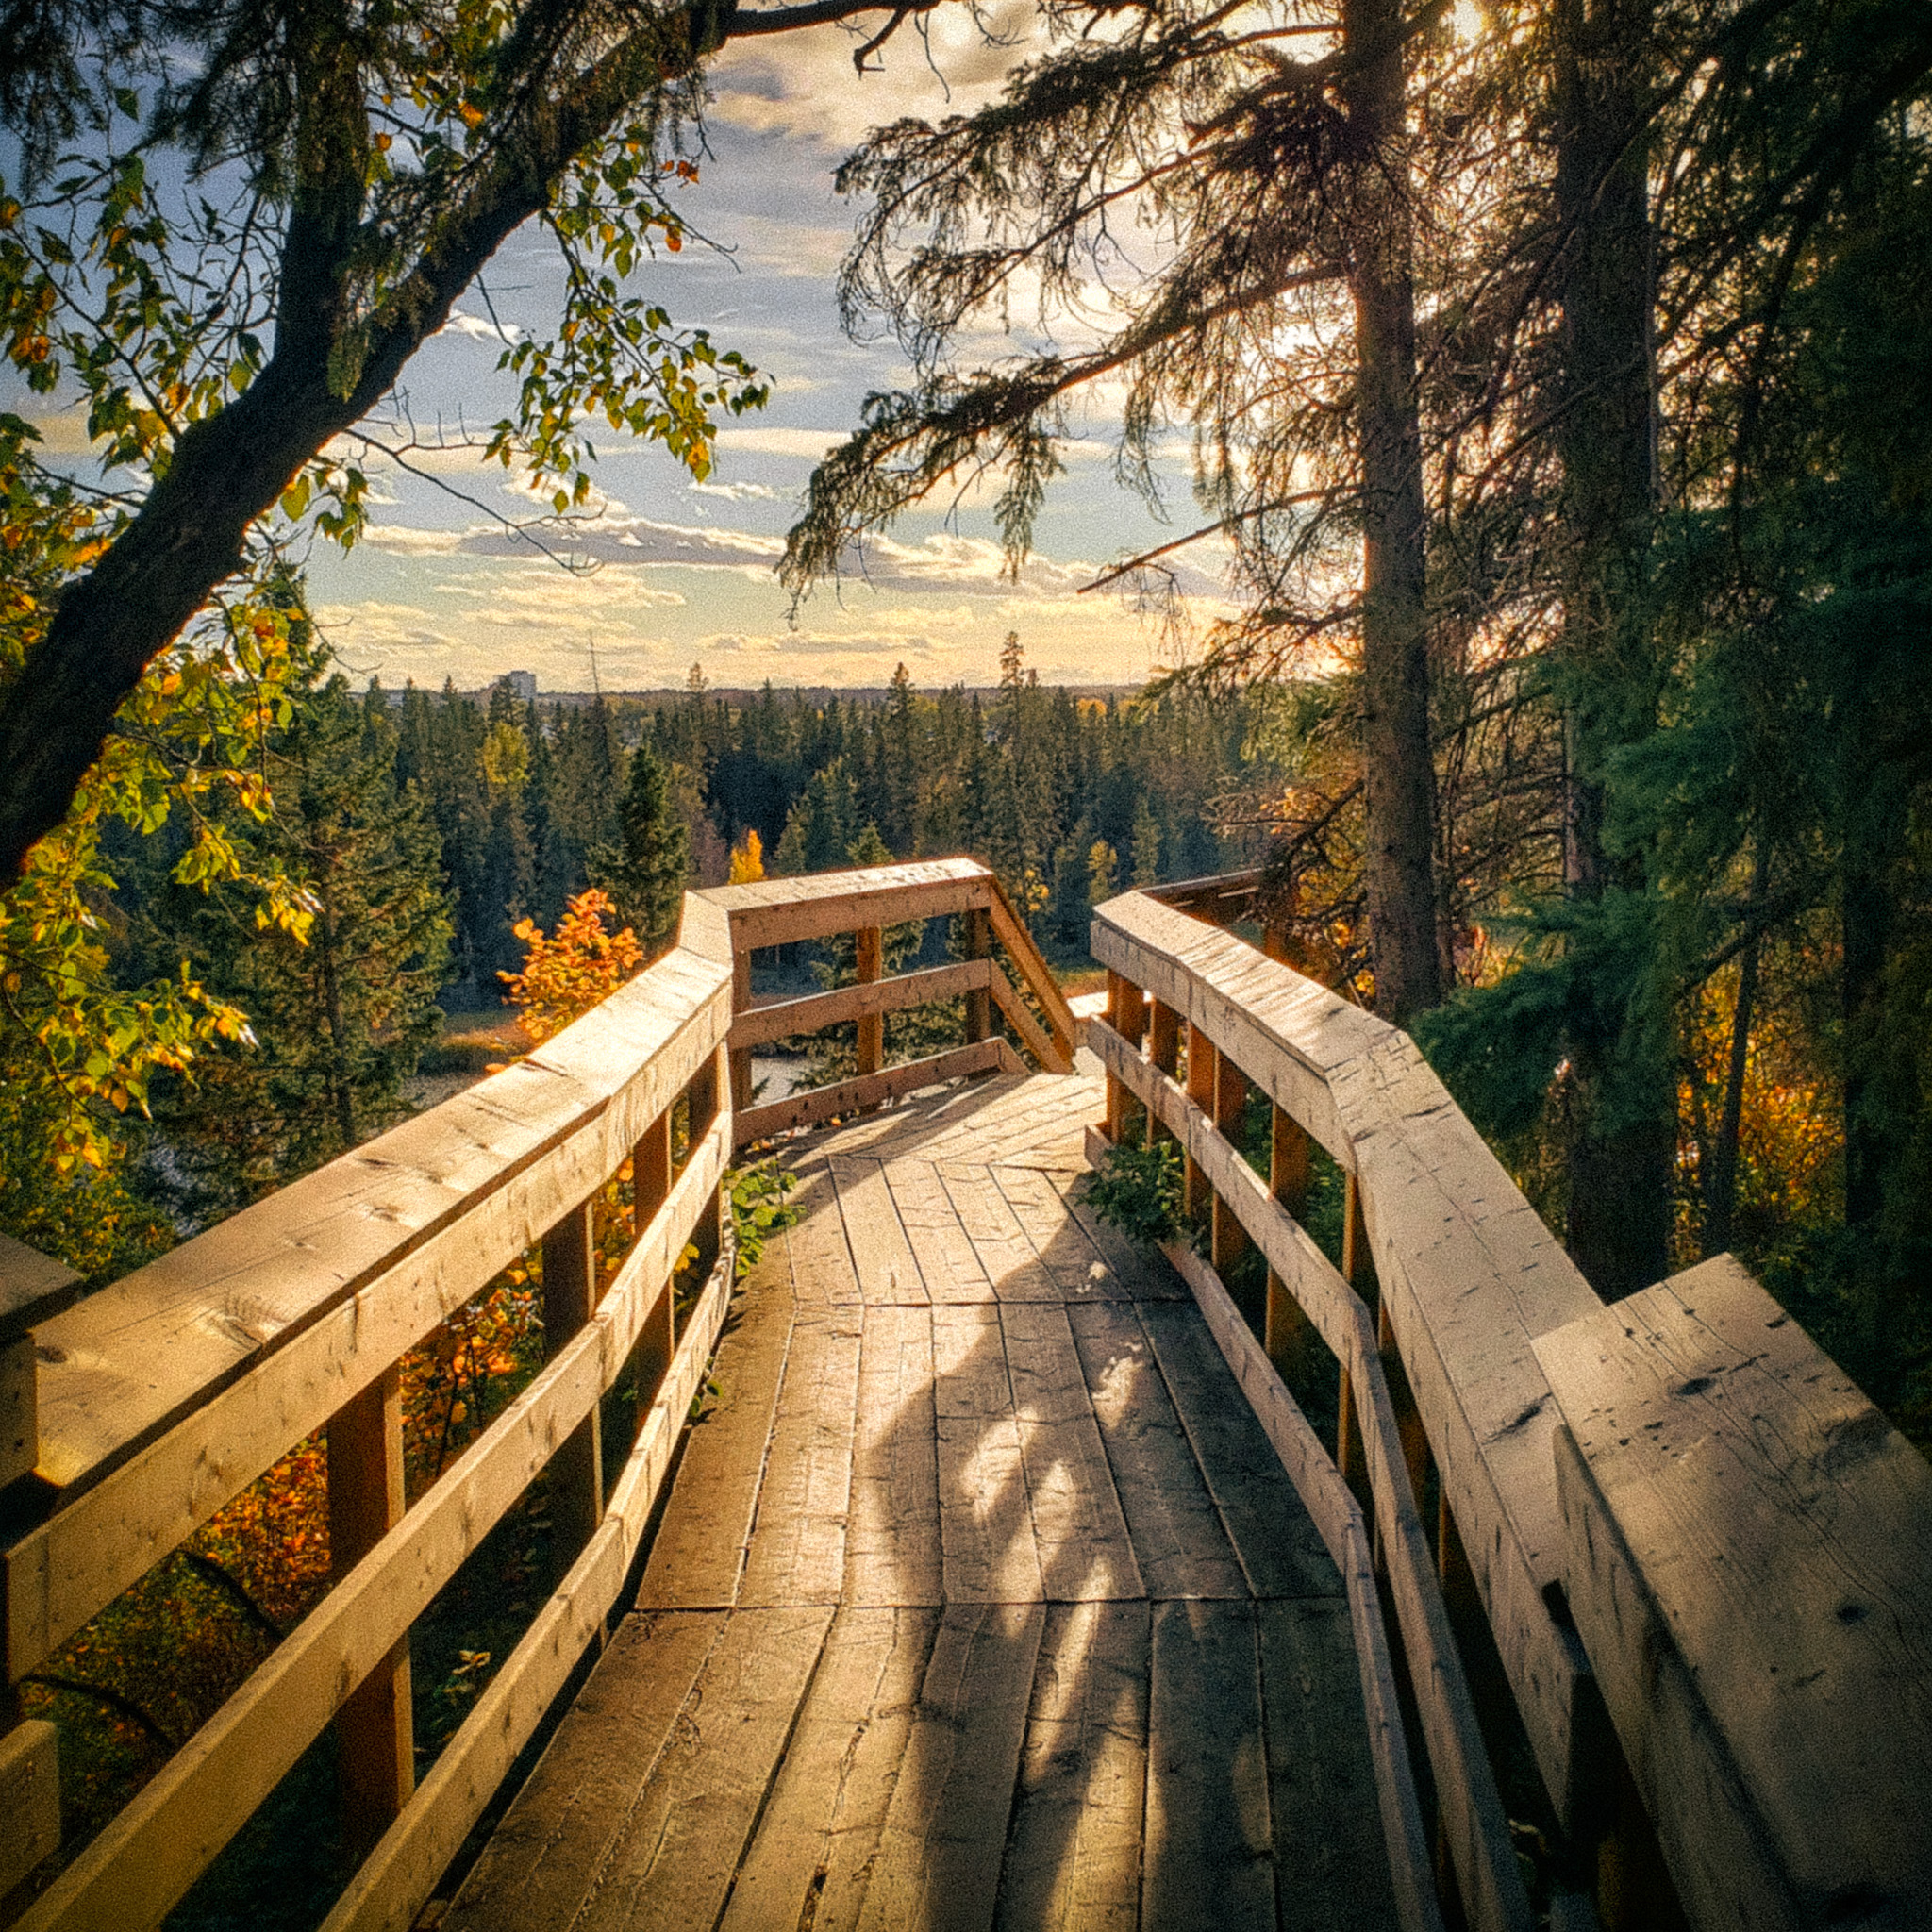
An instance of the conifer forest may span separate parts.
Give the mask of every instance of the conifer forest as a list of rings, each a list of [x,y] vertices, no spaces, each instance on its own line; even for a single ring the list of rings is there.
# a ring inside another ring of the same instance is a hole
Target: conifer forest
[[[1920,1448],[1932,1442],[1932,14],[1923,0],[0,0],[0,1231],[103,1287],[531,1051],[675,944],[686,889],[957,855],[981,858],[1070,992],[1096,989],[1091,908],[1135,889],[1255,868],[1261,921],[1294,967],[1404,1029],[1606,1300],[1733,1252]],[[332,645],[319,578],[516,555],[579,592],[629,572],[605,495],[616,452],[649,450],[665,518],[777,503],[784,529],[753,533],[705,591],[658,592],[651,622],[755,589],[791,639],[887,561],[963,527],[1010,591],[974,675],[915,676],[916,649],[874,640],[863,676],[726,685],[722,653],[665,688],[513,694],[520,639],[463,684],[368,668]],[[97,1829],[327,1587],[322,1447],[310,1438],[50,1661],[27,1702],[61,1722],[70,1834]],[[810,74],[870,124],[836,168],[844,255],[821,291],[873,377],[819,443],[734,314],[684,311],[667,262],[740,242],[691,211],[735,135],[717,106],[736,59],[829,48]],[[541,1276],[521,1266],[406,1358],[400,1391],[414,1496],[537,1372]],[[532,1515],[443,1607],[417,1663],[418,1736],[448,1736],[531,1604],[549,1530]],[[460,322],[490,349],[485,421],[433,447],[411,396]],[[761,955],[758,988],[795,995],[857,977],[849,938]],[[819,450],[774,490],[711,482],[765,420]],[[547,262],[538,322],[499,323],[486,278],[511,242]],[[1059,677],[1055,636],[1110,599],[1119,675]],[[966,958],[962,920],[886,928],[887,972]],[[284,1924],[221,1866],[179,1924]],[[889,1062],[966,1040],[963,1000],[884,1028]],[[1054,521],[1076,489],[1133,506],[1132,543]],[[858,1025],[784,1056],[806,1085],[849,1072]],[[1027,615],[1028,568],[1078,554],[1089,580]],[[290,1927],[316,1924],[336,1846],[291,1890]],[[769,1174],[737,1202],[746,1230],[781,1209]],[[929,59],[958,99],[896,94]]]

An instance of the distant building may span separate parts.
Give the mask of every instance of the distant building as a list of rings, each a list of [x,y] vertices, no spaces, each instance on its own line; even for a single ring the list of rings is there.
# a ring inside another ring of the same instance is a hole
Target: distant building
[[[525,670],[514,670],[506,674],[502,681],[508,689],[510,697],[522,701],[534,701],[537,695],[537,680],[535,673]]]

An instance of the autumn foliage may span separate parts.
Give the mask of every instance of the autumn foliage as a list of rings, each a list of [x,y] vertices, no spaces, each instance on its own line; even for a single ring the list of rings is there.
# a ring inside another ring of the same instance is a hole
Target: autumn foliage
[[[641,948],[628,925],[607,932],[605,917],[616,918],[613,903],[602,891],[592,888],[571,899],[554,935],[547,935],[528,918],[518,923],[512,930],[527,950],[523,972],[500,974],[529,1035],[539,1043],[552,1037],[600,1002],[639,970],[644,961]]]

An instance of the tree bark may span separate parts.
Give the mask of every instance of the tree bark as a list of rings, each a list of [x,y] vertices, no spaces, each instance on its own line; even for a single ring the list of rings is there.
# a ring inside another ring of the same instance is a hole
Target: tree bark
[[[1366,891],[1377,1012],[1399,1026],[1439,1003],[1443,995],[1435,877],[1435,778],[1431,745],[1425,520],[1417,388],[1411,221],[1406,143],[1406,88],[1402,9],[1391,0],[1349,0],[1342,14],[1348,61],[1344,91],[1355,173],[1350,207],[1349,283],[1356,322],[1363,538],[1362,725],[1367,831]]]
[[[1642,80],[1651,42],[1649,0],[1561,0],[1555,17],[1562,361],[1557,438],[1563,471],[1564,612],[1560,648],[1570,761],[1565,817],[1568,890],[1581,902],[1644,888],[1641,858],[1613,858],[1605,845],[1602,774],[1606,754],[1651,721],[1654,669],[1643,596],[1654,498],[1653,268],[1647,186],[1649,133]],[[1626,996],[1641,999],[1641,991],[1602,985],[1600,976],[1574,998],[1567,1044],[1572,1076],[1568,1246],[1588,1279],[1609,1300],[1633,1292],[1669,1274],[1676,1108],[1670,1063],[1630,1052]]]

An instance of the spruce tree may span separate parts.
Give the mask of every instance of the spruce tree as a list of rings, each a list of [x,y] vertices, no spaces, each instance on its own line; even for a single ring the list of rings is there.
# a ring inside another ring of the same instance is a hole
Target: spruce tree
[[[129,894],[130,933],[142,955],[188,966],[248,1014],[255,1039],[203,1062],[192,1085],[176,1084],[158,1101],[155,1116],[174,1170],[189,1178],[187,1210],[195,1219],[231,1211],[391,1125],[408,1111],[402,1087],[441,1025],[435,995],[447,975],[451,924],[434,824],[420,788],[394,781],[398,734],[386,708],[360,704],[317,651],[289,722],[266,746],[272,816],[263,824],[233,811],[228,831],[307,885],[314,910],[306,943],[257,924],[251,906],[220,890],[208,895],[167,879],[167,853],[154,852],[141,889]]]
[[[666,769],[647,740],[632,753],[627,782],[618,809],[622,843],[601,855],[601,875],[617,906],[620,918],[634,930],[648,961],[661,956],[675,943],[692,866],[690,830],[670,801]]]

